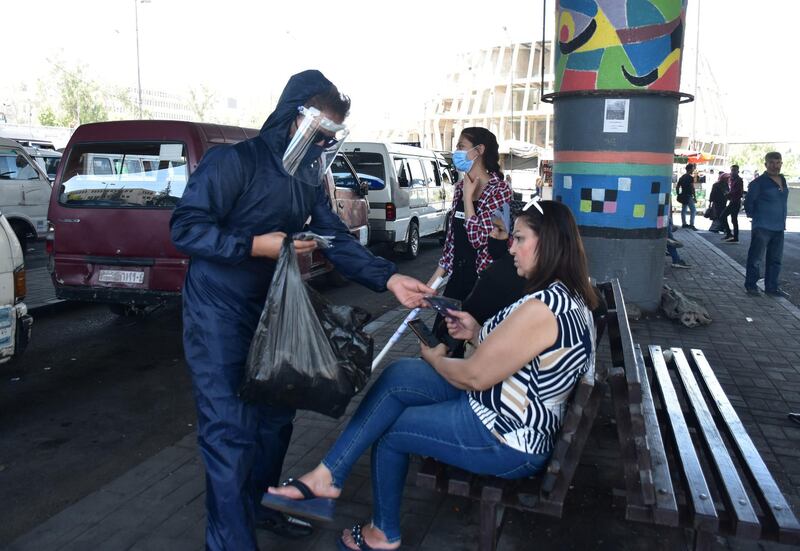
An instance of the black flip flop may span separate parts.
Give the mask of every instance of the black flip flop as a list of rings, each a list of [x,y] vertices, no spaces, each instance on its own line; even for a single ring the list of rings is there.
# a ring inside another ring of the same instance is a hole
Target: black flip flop
[[[298,480],[290,478],[281,484],[281,486],[293,486],[302,493],[303,499],[295,499],[267,492],[262,496],[261,505],[268,508],[290,515],[309,519],[321,522],[329,522],[333,520],[335,505],[335,500],[331,498],[323,498],[316,496],[306,484]]]

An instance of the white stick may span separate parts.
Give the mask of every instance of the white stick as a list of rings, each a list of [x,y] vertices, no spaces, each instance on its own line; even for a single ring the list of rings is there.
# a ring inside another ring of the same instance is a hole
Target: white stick
[[[420,308],[415,308],[409,313],[392,336],[390,338],[379,354],[374,358],[372,365],[372,370],[374,370],[393,346],[401,337],[407,328],[409,322],[415,319],[419,315]],[[442,285],[446,278],[438,277],[432,284],[430,288],[437,290]]]

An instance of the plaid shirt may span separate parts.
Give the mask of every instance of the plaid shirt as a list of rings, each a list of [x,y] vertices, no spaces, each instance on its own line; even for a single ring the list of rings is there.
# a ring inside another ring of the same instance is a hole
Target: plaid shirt
[[[487,247],[489,234],[492,230],[491,215],[505,203],[510,203],[512,198],[512,191],[508,183],[500,179],[498,173],[490,173],[491,177],[480,197],[475,215],[465,220],[465,228],[469,242],[477,252],[476,265],[476,271],[479,273],[489,266],[493,260],[489,254]],[[457,203],[463,198],[463,181],[456,184],[452,206],[449,216],[448,230],[442,256],[438,265],[448,274],[452,272],[454,252],[453,219]]]

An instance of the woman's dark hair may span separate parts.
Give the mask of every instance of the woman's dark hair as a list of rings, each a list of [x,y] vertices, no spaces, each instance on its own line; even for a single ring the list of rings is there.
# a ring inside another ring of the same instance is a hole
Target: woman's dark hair
[[[304,104],[308,107],[314,107],[322,111],[326,111],[337,114],[344,120],[348,115],[351,104],[350,97],[340,93],[335,85],[331,85],[324,93],[314,95]]]
[[[482,156],[484,166],[489,172],[498,174],[501,180],[505,178],[499,164],[499,146],[495,135],[487,129],[482,127],[468,127],[461,130],[461,135],[465,137],[475,146],[480,145],[484,145],[484,152]]]
[[[523,223],[538,235],[537,255],[537,263],[533,273],[528,279],[526,290],[529,293],[544,289],[556,280],[560,281],[574,294],[579,295],[590,309],[594,310],[598,304],[597,296],[590,283],[585,252],[575,219],[569,208],[562,203],[553,201],[539,201],[543,211],[542,215],[534,205],[517,215],[516,223]]]

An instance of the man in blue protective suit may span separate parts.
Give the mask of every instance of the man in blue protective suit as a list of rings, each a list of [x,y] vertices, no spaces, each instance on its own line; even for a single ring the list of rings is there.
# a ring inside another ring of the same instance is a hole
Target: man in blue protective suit
[[[257,326],[284,237],[303,230],[310,216],[309,230],[322,235],[334,235],[332,247],[323,251],[343,275],[375,291],[391,290],[404,306],[417,307],[432,290],[417,280],[397,273],[394,263],[373,255],[358,243],[332,209],[321,179],[346,130],[343,124],[351,103],[319,71],[306,71],[292,76],[258,137],[230,146],[218,146],[208,151],[192,175],[170,222],[172,239],[177,248],[191,257],[183,292],[183,336],[186,359],[191,372],[198,413],[198,440],[206,468],[207,506],[206,545],[208,549],[257,550],[254,528],[258,525],[290,538],[310,534],[311,528],[260,506],[260,499],[267,486],[277,486],[285,453],[291,437],[294,410],[246,403],[236,395],[242,379],[249,346]],[[314,241],[294,241],[298,253],[314,249]]]

